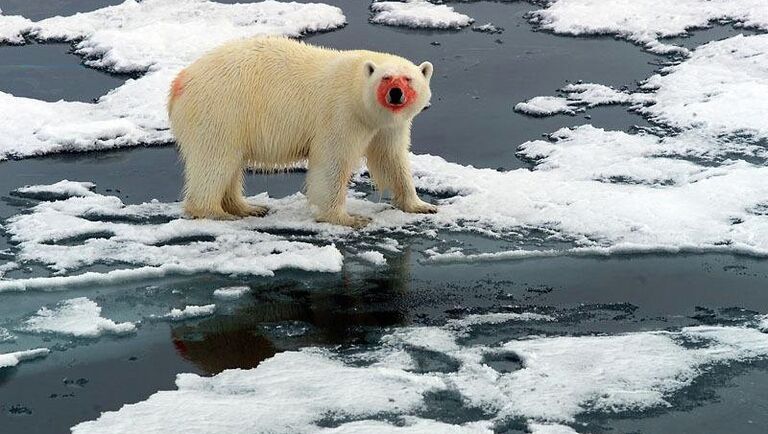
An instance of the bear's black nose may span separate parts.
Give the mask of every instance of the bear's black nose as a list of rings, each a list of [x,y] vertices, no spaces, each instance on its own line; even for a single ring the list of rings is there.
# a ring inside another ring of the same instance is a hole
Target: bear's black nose
[[[388,99],[390,104],[399,105],[404,103],[403,96],[404,96],[403,92],[400,88],[394,87],[394,88],[390,89],[388,93]]]

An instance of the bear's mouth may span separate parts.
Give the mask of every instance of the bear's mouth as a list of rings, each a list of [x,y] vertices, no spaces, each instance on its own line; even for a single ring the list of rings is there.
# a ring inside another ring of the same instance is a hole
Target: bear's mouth
[[[403,105],[406,101],[405,93],[398,87],[393,87],[388,91],[387,96],[387,103],[393,105]]]

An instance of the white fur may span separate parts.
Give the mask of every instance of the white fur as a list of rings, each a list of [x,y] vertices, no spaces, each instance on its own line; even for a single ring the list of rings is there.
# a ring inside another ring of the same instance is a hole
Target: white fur
[[[268,168],[281,168],[303,160],[308,160],[307,195],[319,221],[359,227],[370,221],[367,217],[349,215],[345,208],[346,189],[352,172],[364,155],[377,188],[393,190],[393,204],[406,212],[435,213],[436,207],[420,200],[413,185],[408,156],[411,120],[430,103],[432,66],[428,61],[418,66],[398,56],[368,51],[339,51],[321,48],[284,38],[258,37],[229,43],[207,54],[182,71],[172,87],[168,105],[170,121],[185,165],[185,209],[192,217],[225,219],[249,215],[263,215],[268,209],[247,204],[243,196],[243,170],[246,165]],[[409,76],[411,86],[417,93],[416,100],[396,114],[377,103],[376,90],[384,75]]]

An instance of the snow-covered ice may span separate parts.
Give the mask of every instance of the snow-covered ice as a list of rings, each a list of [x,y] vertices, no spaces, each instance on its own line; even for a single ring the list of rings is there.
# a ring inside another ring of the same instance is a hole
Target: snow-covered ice
[[[555,0],[547,3],[545,8],[531,13],[530,18],[542,28],[559,34],[578,35],[614,35],[642,45],[651,51],[658,53],[688,53],[683,47],[662,42],[662,38],[687,34],[687,30],[706,27],[715,21],[732,21],[748,27],[768,29],[768,10],[764,0],[614,0],[609,2],[601,0]]]
[[[96,194],[41,203],[33,207],[32,213],[20,214],[9,219],[4,226],[17,246],[17,258],[23,262],[33,262],[45,264],[60,275],[13,280],[0,280],[0,291],[36,289],[50,289],[64,285],[87,285],[176,274],[207,272],[271,276],[277,270],[292,268],[310,271],[335,272],[340,270],[343,258],[341,252],[329,241],[318,245],[270,234],[259,230],[275,226],[290,229],[309,227],[329,235],[344,230],[331,225],[314,223],[303,195],[298,194],[272,203],[279,203],[282,210],[266,218],[254,218],[231,222],[181,219],[179,203],[169,204],[154,202],[125,206],[118,197]],[[119,265],[124,268],[102,273],[93,272],[63,275],[92,265],[105,263]]]
[[[515,321],[555,321],[554,316],[530,312],[517,313],[511,312],[497,312],[499,313],[472,314],[458,320],[449,320],[448,325],[452,327],[459,328],[483,324],[497,324]]]
[[[577,434],[577,431],[570,427],[565,425],[546,423],[529,423],[528,427],[531,433],[532,434]]]
[[[699,47],[682,63],[662,69],[660,74],[652,76],[644,85],[645,89],[653,90],[653,104],[641,109],[641,113],[650,117],[653,121],[680,129],[694,129],[711,136],[747,135],[759,139],[768,139],[768,123],[766,119],[768,106],[768,35],[743,36],[739,35],[724,40],[711,42]],[[764,2],[762,10],[768,15],[768,7]]]
[[[24,43],[24,39],[22,33],[31,25],[31,21],[26,18],[19,16],[9,16],[3,15],[2,9],[0,9],[0,44],[4,43],[11,44],[20,44]]]
[[[51,352],[46,348],[36,348],[38,349],[27,350],[9,353],[0,354],[0,369],[15,366],[24,361],[31,360],[47,356]]]
[[[17,17],[0,15],[0,40],[23,44],[25,35],[42,42],[58,40],[73,41],[76,54],[84,57],[86,65],[114,72],[144,74],[103,96],[95,103],[72,102],[68,101],[48,102],[0,93],[0,160],[67,151],[84,151],[147,144],[159,144],[171,141],[165,109],[167,90],[176,72],[203,53],[228,40],[247,36],[264,35],[300,36],[305,33],[334,29],[345,24],[345,17],[339,8],[322,4],[267,1],[249,4],[223,4],[205,0],[127,0],[122,4],[65,17],[54,17],[35,22]]]
[[[216,298],[230,300],[239,298],[251,291],[251,288],[247,286],[237,286],[233,287],[219,288],[213,291],[213,296]]]
[[[149,203],[125,206],[118,197],[98,194],[42,203],[5,221],[4,228],[16,244],[13,261],[42,263],[58,274],[69,273],[97,264],[126,264],[135,268],[102,275],[106,282],[119,277],[205,272],[269,276],[283,268],[333,272],[341,270],[343,255],[333,243],[338,238],[353,242],[356,237],[380,231],[432,236],[435,230],[473,232],[518,242],[523,253],[504,253],[509,257],[516,255],[543,255],[539,245],[526,245],[524,234],[531,229],[549,232],[552,241],[572,243],[571,250],[542,251],[546,254],[602,254],[644,252],[727,252],[768,256],[768,215],[762,211],[768,194],[768,168],[739,160],[724,160],[721,165],[701,164],[690,161],[724,151],[716,140],[694,133],[662,138],[652,135],[607,131],[587,125],[555,132],[550,140],[537,140],[521,144],[518,155],[535,162],[535,170],[520,169],[504,172],[459,165],[431,155],[412,155],[415,183],[419,189],[445,196],[436,215],[409,215],[384,204],[353,197],[349,198],[350,211],[373,217],[372,225],[360,232],[315,222],[302,193],[275,200],[263,194],[254,199],[274,210],[266,217],[227,222],[181,219],[179,204]],[[0,281],[0,291],[52,287],[57,285],[98,281],[96,274]],[[305,241],[268,233],[272,229],[309,231]]]
[[[425,0],[407,0],[403,2],[397,1],[376,1],[371,4],[372,15],[371,22],[378,24],[419,28],[442,29],[458,29],[469,26],[475,21],[468,16],[457,12],[450,6],[433,4]]]
[[[69,197],[73,197],[78,196],[82,197],[95,195],[91,190],[95,187],[95,184],[90,182],[81,182],[75,181],[63,180],[50,185],[39,185],[27,186],[16,189],[13,193],[20,196],[41,199],[65,199]]]
[[[280,353],[251,370],[228,370],[210,378],[181,373],[177,378],[177,391],[160,391],[141,403],[127,405],[115,412],[104,412],[98,419],[74,426],[74,434],[144,432],[195,429],[211,432],[291,431],[296,433],[323,432],[316,424],[320,419],[339,418],[335,432],[429,432],[416,427],[430,427],[441,432],[491,432],[494,423],[517,419],[527,420],[530,430],[543,433],[574,433],[580,429],[570,425],[580,413],[611,414],[629,410],[640,411],[669,406],[668,400],[714,366],[763,360],[768,356],[768,335],[747,327],[697,326],[674,331],[659,331],[597,336],[532,337],[502,342],[496,345],[464,345],[459,339],[464,332],[445,327],[419,327],[395,330],[367,353],[348,356],[313,348]],[[448,391],[459,393],[465,406],[483,409],[486,419],[455,426],[416,415],[424,404],[424,393]],[[421,347],[458,361],[458,370],[446,372],[414,370],[409,350]],[[522,368],[511,372],[499,371],[484,362],[486,355],[511,354],[522,360]],[[392,428],[376,418],[383,413],[407,421],[403,430]]]
[[[387,262],[385,257],[381,252],[369,250],[370,251],[365,251],[358,254],[357,256],[361,259],[372,264],[380,266],[386,265]]]
[[[472,27],[472,30],[477,32],[493,34],[503,33],[504,29],[500,27],[495,26],[494,24],[490,22],[482,25],[476,25]]]
[[[14,335],[7,329],[2,327],[0,327],[0,343],[8,342],[12,342],[16,339]]]
[[[515,111],[535,116],[547,116],[560,113],[569,114],[575,114],[575,110],[569,102],[567,98],[551,96],[537,96],[526,101],[516,104],[514,108]]]
[[[107,334],[122,335],[135,332],[137,326],[130,322],[117,323],[101,316],[101,307],[93,301],[85,297],[63,300],[53,309],[43,307],[25,321],[22,330],[34,333],[50,333],[87,338],[95,338]]]
[[[175,308],[161,318],[173,321],[178,321],[209,316],[214,314],[216,310],[216,305],[213,304],[199,306],[197,305],[188,305],[181,309]]]
[[[572,115],[585,109],[600,105],[621,104],[628,104],[638,108],[653,101],[652,95],[647,93],[630,93],[616,90],[608,86],[591,83],[580,83],[576,84],[568,84],[560,90],[568,96],[564,97],[546,96],[539,96],[517,104],[514,109],[519,112],[535,116],[548,116],[561,113]]]

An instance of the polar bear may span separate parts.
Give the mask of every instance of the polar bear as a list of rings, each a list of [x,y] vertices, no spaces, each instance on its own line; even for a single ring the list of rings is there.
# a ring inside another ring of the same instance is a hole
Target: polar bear
[[[392,205],[410,213],[435,213],[438,208],[418,198],[413,182],[409,163],[410,131],[413,118],[430,105],[433,66],[428,61],[418,65],[394,55],[362,50],[340,51],[317,47],[283,37],[257,37],[228,43],[204,56],[180,72],[172,83],[168,104],[169,120],[185,165],[185,211],[194,218],[229,219],[253,215],[264,216],[269,209],[247,203],[243,195],[244,167],[251,166],[268,170],[288,167],[297,162],[307,161],[306,193],[318,221],[360,228],[371,221],[367,217],[349,214],[345,208],[347,188],[352,173],[364,156],[376,188],[392,190]]]

